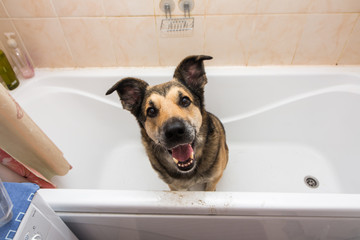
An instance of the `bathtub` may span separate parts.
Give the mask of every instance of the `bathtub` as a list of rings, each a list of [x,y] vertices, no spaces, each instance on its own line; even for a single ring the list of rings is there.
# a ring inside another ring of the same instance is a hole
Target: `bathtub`
[[[151,167],[140,141],[140,133],[134,117],[127,111],[123,110],[116,94],[105,96],[105,92],[118,80],[127,76],[139,77],[153,84],[161,83],[171,79],[174,68],[148,68],[53,70],[37,70],[35,78],[22,81],[20,87],[11,93],[25,110],[62,151],[73,167],[67,176],[53,178],[59,188],[54,190],[41,189],[40,194],[80,239],[304,239],[360,239],[360,67],[207,67],[208,83],[205,89],[206,109],[220,118],[225,126],[229,151],[229,163],[215,192],[170,192]]]

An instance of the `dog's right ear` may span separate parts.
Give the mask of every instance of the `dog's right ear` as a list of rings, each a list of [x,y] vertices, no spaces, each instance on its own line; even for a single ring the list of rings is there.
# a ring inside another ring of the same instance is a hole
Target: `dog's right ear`
[[[106,92],[106,96],[112,93],[116,90],[120,98],[123,108],[130,111],[130,112],[136,116],[138,115],[138,112],[141,106],[145,93],[146,89],[148,85],[145,81],[139,79],[133,78],[124,78],[118,82]]]
[[[207,79],[205,73],[204,65],[203,61],[212,59],[212,56],[200,55],[195,56],[189,56],[182,60],[180,64],[177,67],[174,74],[174,78],[176,79],[192,90],[197,95],[201,98],[203,98],[203,91],[204,87],[207,82]]]

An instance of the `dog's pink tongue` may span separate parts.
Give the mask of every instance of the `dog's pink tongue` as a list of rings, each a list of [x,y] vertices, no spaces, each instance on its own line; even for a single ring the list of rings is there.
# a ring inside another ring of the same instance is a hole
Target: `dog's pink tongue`
[[[193,152],[193,150],[190,144],[184,144],[186,145],[181,145],[176,147],[172,149],[172,154],[173,158],[176,158],[179,162],[183,162],[189,159],[191,156]]]

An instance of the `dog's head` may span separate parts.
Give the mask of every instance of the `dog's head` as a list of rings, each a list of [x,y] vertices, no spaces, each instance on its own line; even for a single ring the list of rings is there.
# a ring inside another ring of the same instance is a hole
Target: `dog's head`
[[[150,86],[143,80],[132,78],[126,78],[119,81],[111,88],[107,91],[107,95],[112,93],[116,90],[119,96],[124,109],[129,110],[137,119],[141,127],[145,130],[148,137],[158,145],[167,150],[168,154],[167,158],[169,162],[174,162],[173,166],[179,171],[186,172],[193,170],[196,164],[194,153],[196,138],[202,124],[202,114],[204,110],[203,104],[204,98],[204,87],[207,81],[205,73],[203,61],[213,58],[209,56],[191,56],[184,59],[175,70],[173,80],[159,85]]]

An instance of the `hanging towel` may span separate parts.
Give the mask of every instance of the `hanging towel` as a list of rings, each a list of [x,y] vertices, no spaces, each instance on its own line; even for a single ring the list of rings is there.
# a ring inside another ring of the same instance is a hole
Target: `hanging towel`
[[[11,221],[6,224],[0,228],[0,239],[13,239],[24,216],[32,200],[34,195],[40,187],[36,184],[28,183],[11,183],[3,182],[4,185],[9,195],[13,205],[12,213],[13,213]]]
[[[65,159],[62,153],[55,145],[21,108],[17,102],[13,99],[5,88],[0,83],[0,148],[8,154],[14,159],[28,168],[36,171],[49,180],[56,175],[65,175],[71,168],[70,164]]]

